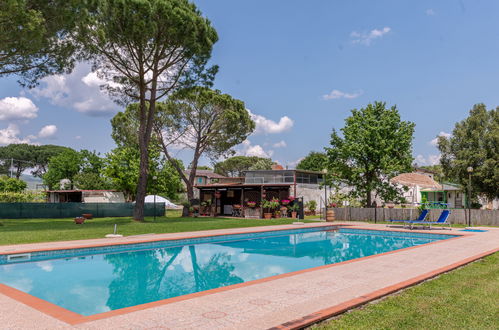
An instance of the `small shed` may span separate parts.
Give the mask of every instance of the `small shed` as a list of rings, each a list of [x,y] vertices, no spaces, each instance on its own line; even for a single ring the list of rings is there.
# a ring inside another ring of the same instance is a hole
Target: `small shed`
[[[46,191],[48,203],[64,203],[68,202],[83,203],[125,203],[124,193],[114,190],[53,190],[51,191]]]

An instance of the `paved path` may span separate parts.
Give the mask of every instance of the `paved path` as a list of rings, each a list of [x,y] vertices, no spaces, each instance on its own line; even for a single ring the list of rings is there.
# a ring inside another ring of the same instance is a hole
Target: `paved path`
[[[81,319],[75,318],[75,325],[71,325],[56,318],[61,316],[71,322],[71,317],[59,315],[57,309],[50,311],[51,316],[14,299],[15,293],[2,294],[0,289],[0,328],[15,329],[67,329],[72,328],[97,329],[266,329],[274,327],[287,328],[297,327],[323,318],[418,282],[483,256],[499,250],[499,228],[487,228],[489,232],[469,233],[463,237],[441,241],[430,244],[314,269],[275,277],[270,280],[259,280],[246,285],[239,285],[231,289],[224,288],[209,294],[193,294],[190,299],[171,299],[171,303],[160,302],[148,304],[146,309],[130,308],[131,312],[121,314],[121,310],[106,313],[108,317],[94,320],[90,317],[80,324]],[[0,246],[0,253],[39,249],[99,245],[111,242],[135,242],[154,239],[166,239],[228,233],[329,225],[330,224],[307,224],[300,227],[292,225],[157,235],[108,240],[104,239],[9,246]],[[357,227],[387,230],[386,225],[352,223]],[[449,231],[434,230],[431,232],[444,233]],[[452,233],[465,233],[453,229]],[[30,305],[37,307],[36,301]]]

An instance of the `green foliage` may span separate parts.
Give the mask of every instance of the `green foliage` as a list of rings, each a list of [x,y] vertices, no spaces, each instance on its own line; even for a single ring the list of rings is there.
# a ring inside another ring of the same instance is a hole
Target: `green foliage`
[[[412,170],[412,143],[414,128],[414,123],[402,121],[399,113],[395,106],[387,109],[385,103],[375,102],[360,110],[352,109],[352,115],[345,120],[345,125],[341,130],[343,138],[334,129],[331,135],[331,147],[326,148],[328,159],[329,173],[334,174],[339,181],[355,188],[350,195],[355,198],[361,198],[364,205],[372,205],[372,193],[387,201],[392,201],[400,199],[400,191],[388,180],[401,173]]]
[[[140,155],[137,149],[124,147],[122,148],[117,148],[108,153],[104,170],[105,175],[111,180],[113,188],[123,192],[128,200],[134,200],[138,181],[139,171]],[[177,194],[181,191],[182,187],[179,176],[170,163],[160,157],[160,152],[156,149],[149,152],[149,173],[148,192],[151,194],[158,194],[170,199],[177,199]],[[177,161],[179,166],[183,168],[181,162]],[[153,178],[154,176],[158,177],[154,182]]]
[[[309,211],[315,211],[317,207],[317,202],[315,200],[311,200],[307,202],[306,201],[305,207],[308,208]]]
[[[85,1],[67,0],[1,0],[0,8],[0,76],[4,75],[17,74],[21,75],[21,82],[33,87],[39,79],[47,75],[67,72],[73,68],[77,46],[71,35],[77,22],[85,16]]]
[[[280,207],[280,203],[278,199],[276,198],[272,198],[272,200],[264,200],[262,204],[262,207],[266,209],[272,210],[276,210]]]
[[[4,176],[0,176],[0,192],[8,192],[19,193],[25,190],[27,186],[26,182],[23,181],[15,178],[11,178]]]
[[[421,201],[421,203],[418,208],[421,212],[426,209],[428,209],[428,203],[427,205],[428,201],[426,195],[423,195]]]
[[[137,201],[134,214],[137,220],[143,220],[144,197],[147,189],[148,173],[149,148],[158,110],[157,102],[181,87],[189,87],[196,84],[211,86],[218,67],[207,68],[213,45],[218,39],[217,33],[210,23],[193,4],[186,0],[143,0],[137,1],[99,0],[95,9],[85,22],[79,25],[78,38],[91,58],[98,75],[108,83],[103,86],[117,102],[123,104],[138,103],[138,116],[134,118],[139,126],[131,125],[137,133],[138,148],[141,156],[137,189]]]
[[[45,200],[45,195],[41,192],[36,193],[30,192],[8,192],[0,191],[0,203],[19,203],[40,202],[44,202]]]
[[[196,152],[195,157],[199,158],[202,154],[212,159],[216,159],[230,152],[232,147],[241,143],[253,132],[255,125],[245,107],[244,102],[233,98],[227,94],[223,94],[219,91],[203,87],[195,87],[184,89],[171,96],[166,104],[166,110],[160,113],[160,121],[163,128],[182,133],[179,143]],[[190,168],[194,169],[194,163],[190,163]],[[197,168],[197,158],[195,164]]]
[[[53,157],[49,160],[48,169],[47,173],[44,174],[43,177],[44,184],[48,186],[49,189],[60,189],[60,180],[67,179],[71,181],[71,189],[74,184],[74,178],[79,172],[83,163],[83,158],[82,154],[76,151],[72,150],[66,150],[57,155]]]
[[[34,156],[36,151],[37,146],[26,144],[11,144],[0,148],[0,161],[2,162],[2,166],[0,166],[0,174],[8,175],[10,172],[9,170],[12,164],[14,176],[18,179],[25,170],[35,166],[34,160]]]
[[[296,167],[296,169],[312,171],[316,171],[320,172],[327,167],[327,161],[328,159],[326,153],[312,151],[304,158],[300,161]]]
[[[274,163],[271,159],[267,158],[263,158],[254,156],[234,156],[223,161],[216,163],[214,167],[214,172],[224,176],[235,177],[242,177],[244,171],[251,170],[271,170],[271,168]]]
[[[353,207],[360,207],[361,205],[357,199],[348,194],[339,192],[338,191],[334,193],[329,195],[328,200],[328,205],[333,206],[333,204],[337,206],[334,207],[342,207],[346,201],[348,206]]]
[[[225,155],[233,153],[232,148],[241,143],[254,131],[255,124],[250,117],[242,101],[233,98],[229,95],[204,87],[195,87],[182,90],[171,96],[166,104],[166,109],[159,114],[160,124],[156,126],[156,136],[161,137],[162,150],[170,162],[176,169],[186,186],[188,199],[193,199],[193,189],[194,177],[200,157],[204,156],[213,160]],[[192,174],[187,178],[183,172],[183,168],[174,165],[175,160],[170,156],[169,147],[175,143],[193,151],[193,158],[189,165]]]
[[[13,165],[13,173],[18,179],[24,171],[28,169],[32,169],[31,173],[35,176],[41,177],[46,171],[49,159],[65,150],[73,150],[66,147],[51,145],[43,145],[39,146],[26,144],[11,144],[0,148],[0,174],[10,175],[10,166]]]
[[[473,167],[473,172],[471,178],[472,192],[472,196],[478,193],[484,193],[489,199],[499,198],[499,107],[494,110],[487,111],[485,104],[476,104],[470,112],[468,118],[456,124],[451,137],[439,137],[438,146],[441,152],[441,162],[445,175],[452,178],[464,187],[468,187],[468,176],[467,167]]]
[[[431,171],[435,173],[434,176],[435,181],[442,183],[443,182],[451,182],[455,181],[451,178],[450,178],[445,175],[442,166],[443,165],[437,164],[436,165],[420,166],[417,167]]]

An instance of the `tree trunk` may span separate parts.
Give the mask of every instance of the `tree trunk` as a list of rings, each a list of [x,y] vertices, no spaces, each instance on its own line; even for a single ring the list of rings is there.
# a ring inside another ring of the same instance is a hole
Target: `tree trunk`
[[[368,208],[372,207],[372,200],[371,191],[368,191],[366,197],[367,197],[366,200],[367,206]]]
[[[148,170],[149,161],[148,156],[148,143],[149,139],[147,137],[147,121],[152,119],[147,117],[147,112],[145,98],[145,84],[143,80],[143,74],[141,74],[140,97],[140,101],[139,120],[140,120],[138,136],[140,158],[139,177],[137,186],[136,199],[133,215],[134,220],[139,221],[144,221],[144,213],[145,197],[147,188]]]
[[[140,159],[139,178],[137,188],[136,198],[136,202],[134,210],[134,220],[139,221],[144,221],[144,212],[145,198],[147,189],[148,171],[149,162],[148,155],[148,149],[146,145],[142,138],[139,144],[140,154]]]

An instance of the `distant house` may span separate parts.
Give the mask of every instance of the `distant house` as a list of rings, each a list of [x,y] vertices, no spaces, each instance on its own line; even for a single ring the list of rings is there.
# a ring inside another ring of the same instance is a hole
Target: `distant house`
[[[197,170],[195,176],[194,185],[203,185],[213,183],[218,183],[220,179],[222,179],[227,178],[224,176],[216,173],[210,170]],[[188,178],[191,174],[191,170],[185,170],[184,173]]]
[[[46,191],[47,196],[46,197],[48,203],[64,203],[68,202],[85,203],[124,203],[125,200],[123,192],[112,190],[54,190],[50,191]]]
[[[324,194],[324,189],[320,189],[323,179],[323,173],[317,172],[285,169],[281,166],[273,166],[273,170],[252,170],[244,171],[244,178],[213,178],[210,183],[195,185],[200,201],[215,206],[214,214],[219,215],[229,215],[247,217],[263,217],[262,201],[274,198],[281,200],[289,199],[291,197],[303,197],[305,201],[316,200],[319,206],[321,198]],[[252,207],[249,203],[254,203]]]
[[[420,169],[416,169],[413,173],[403,173],[391,179],[391,182],[407,189],[403,194],[403,196],[409,204],[414,204],[421,203],[424,196],[428,203],[445,203],[450,208],[463,208],[465,204],[465,195],[463,190],[460,186],[446,183],[441,184],[434,180],[434,173],[430,171]]]

